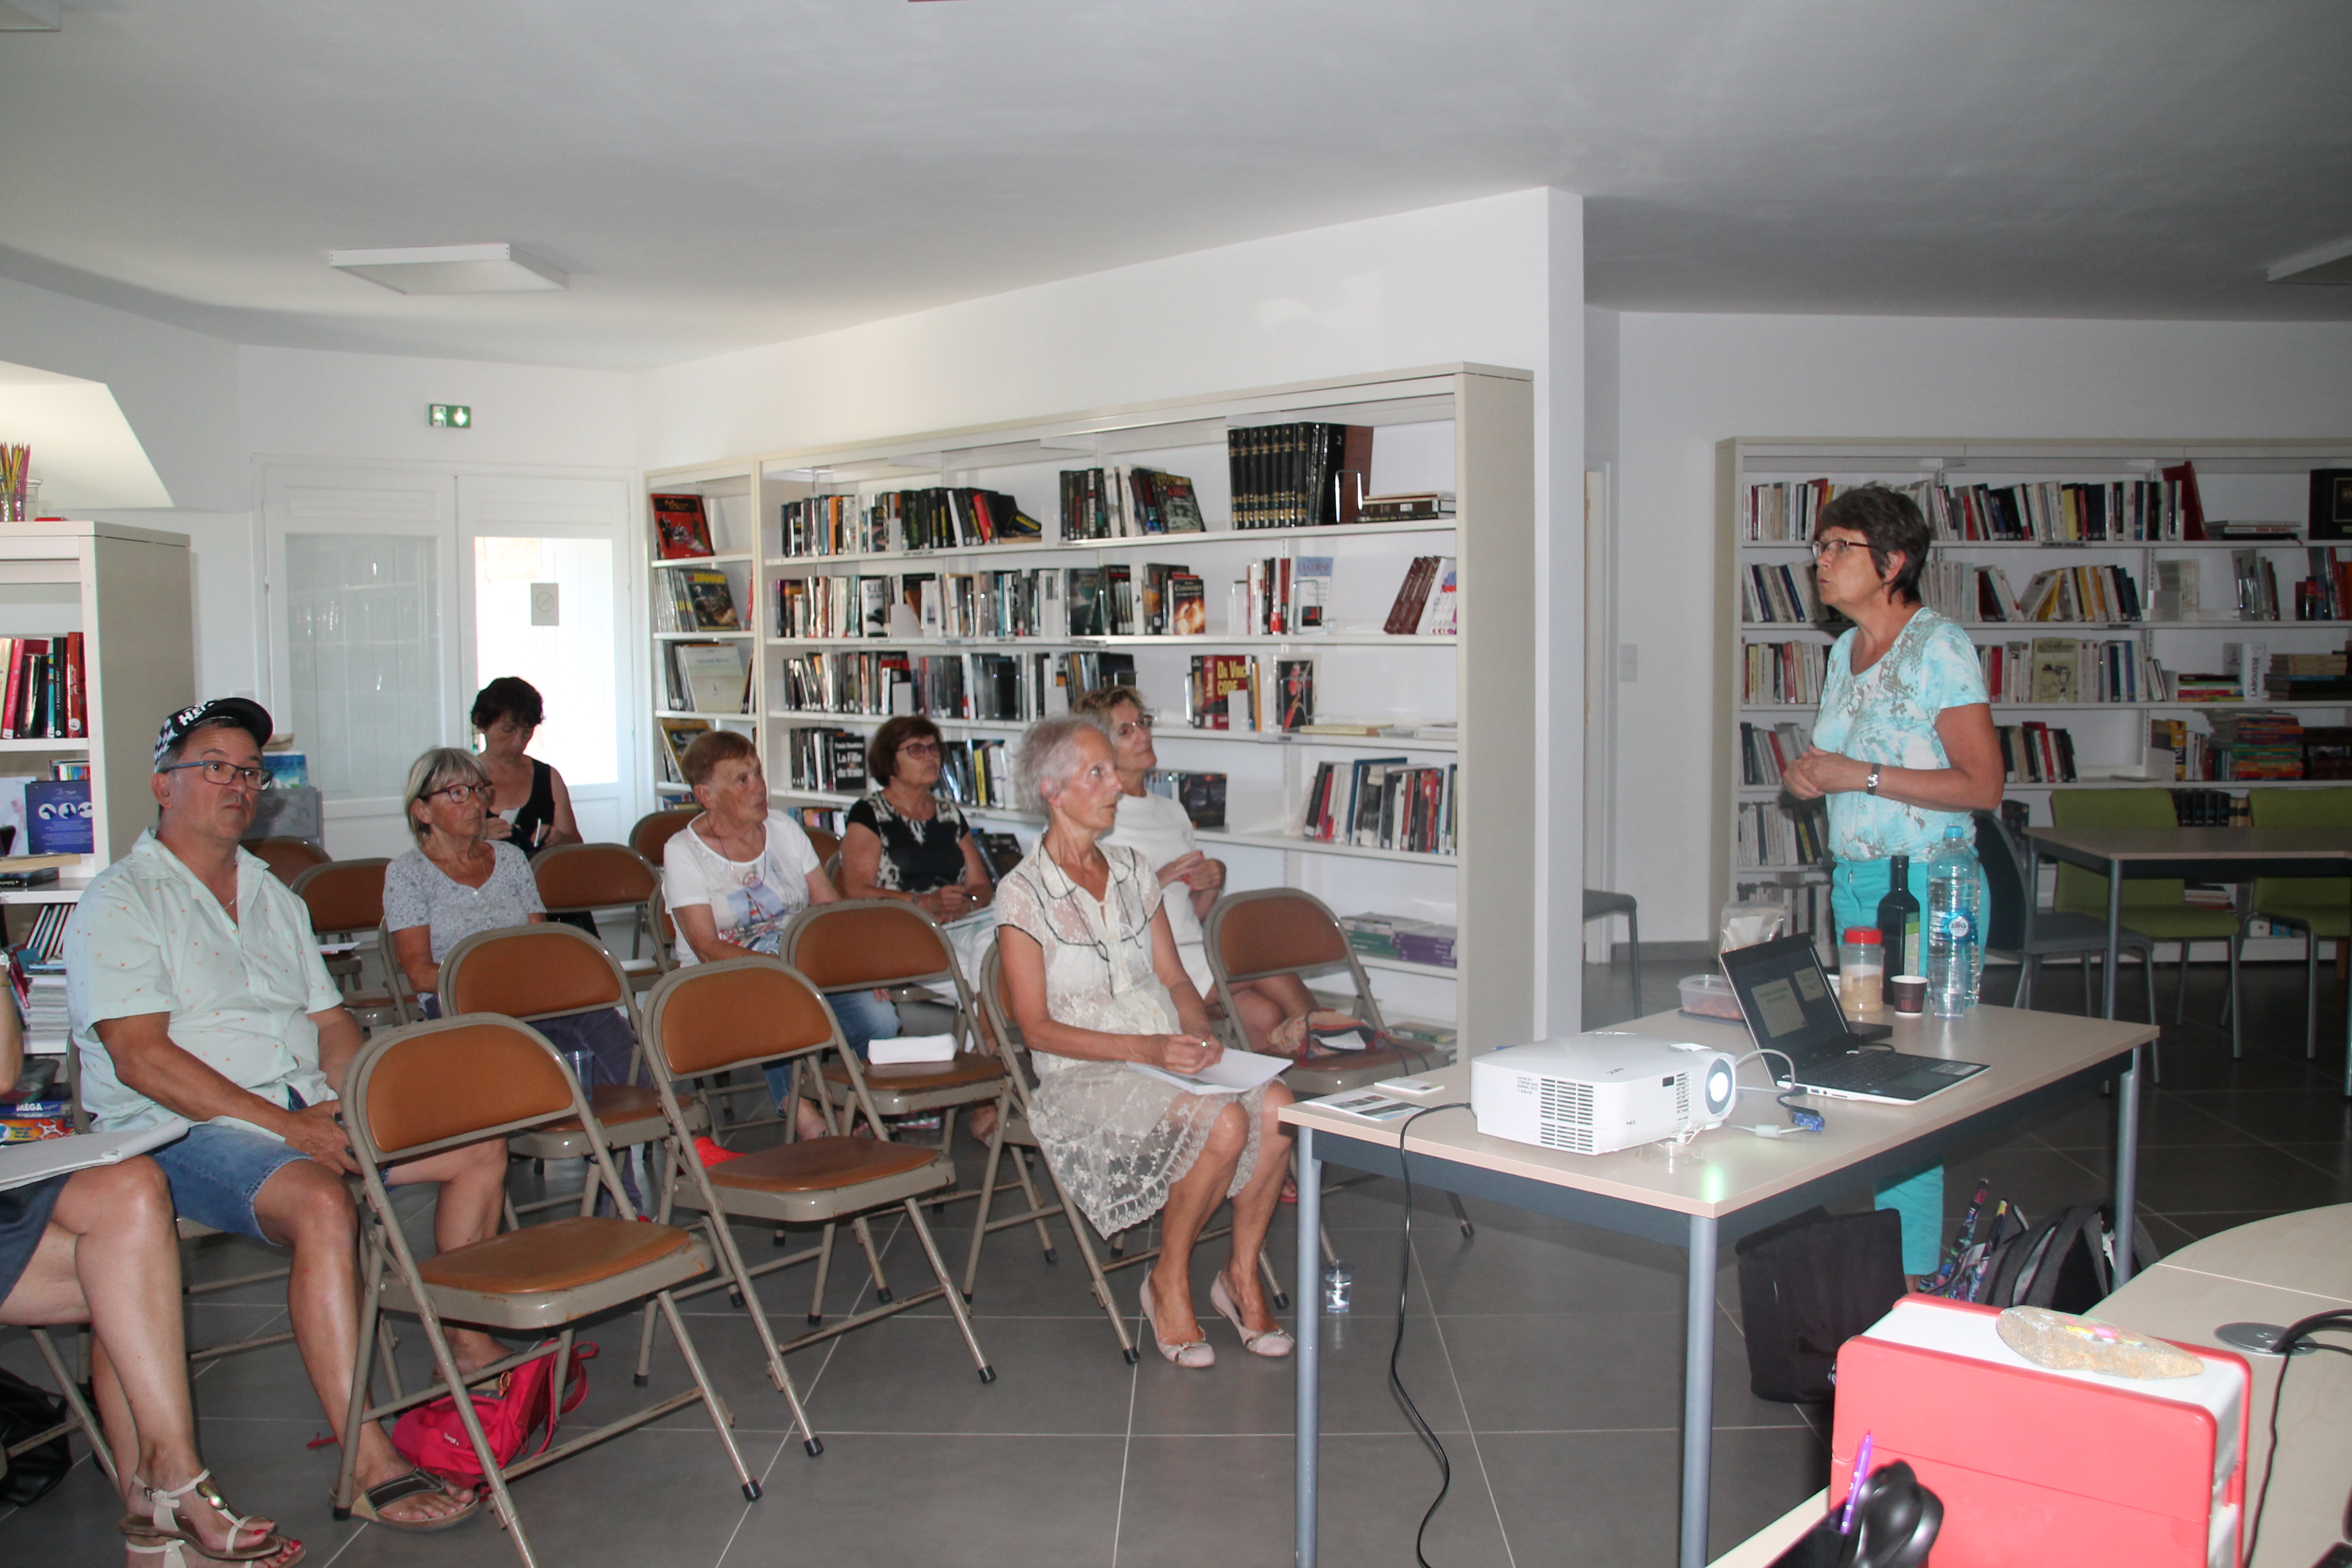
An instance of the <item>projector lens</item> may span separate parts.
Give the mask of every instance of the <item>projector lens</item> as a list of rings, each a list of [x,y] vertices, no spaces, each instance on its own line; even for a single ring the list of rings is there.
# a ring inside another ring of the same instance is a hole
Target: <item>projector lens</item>
[[[1709,1113],[1725,1113],[1728,1111],[1734,1091],[1734,1075],[1729,1066],[1719,1059],[1710,1065],[1706,1080],[1706,1100]]]

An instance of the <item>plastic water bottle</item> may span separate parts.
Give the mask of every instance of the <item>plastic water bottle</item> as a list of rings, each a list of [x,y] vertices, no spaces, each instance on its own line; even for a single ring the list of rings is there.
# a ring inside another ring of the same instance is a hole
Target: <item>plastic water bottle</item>
[[[1951,826],[1928,864],[1928,908],[1927,913],[1927,974],[1931,1012],[1937,1017],[1951,1018],[1964,1016],[1976,1005],[1982,960],[1982,882],[1966,826]]]

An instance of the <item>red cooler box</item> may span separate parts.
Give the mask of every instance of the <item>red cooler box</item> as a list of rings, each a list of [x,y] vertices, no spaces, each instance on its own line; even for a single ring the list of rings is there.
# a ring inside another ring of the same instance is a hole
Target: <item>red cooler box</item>
[[[1941,1499],[1946,1515],[1931,1559],[1934,1568],[2017,1568],[2043,1563],[2076,1568],[2235,1568],[2240,1562],[2249,1367],[2231,1352],[2181,1345],[2206,1363],[2198,1377],[2148,1381],[2040,1368],[1998,1338],[1997,1310],[1915,1295],[1903,1299],[1873,1328],[1845,1342],[1839,1352],[1830,1492],[1833,1506],[1843,1500],[1862,1436],[1872,1435],[1874,1468],[1901,1458]]]

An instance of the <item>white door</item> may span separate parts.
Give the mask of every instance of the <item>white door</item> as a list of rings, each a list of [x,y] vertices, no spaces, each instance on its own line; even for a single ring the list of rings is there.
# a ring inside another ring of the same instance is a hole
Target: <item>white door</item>
[[[532,752],[563,773],[585,837],[617,842],[636,816],[635,786],[619,764],[640,750],[626,658],[635,563],[625,549],[631,486],[626,477],[467,471],[420,465],[271,465],[264,468],[273,716],[308,758],[311,781],[323,792],[328,850],[338,858],[401,854],[412,846],[399,802],[410,763],[432,745],[471,746],[471,697],[488,678],[519,674],[541,690],[549,711]]]
[[[271,710],[278,731],[291,733],[322,796],[327,848],[338,858],[398,855],[414,846],[402,823],[401,795],[410,763],[424,749],[464,741],[455,641],[459,626],[456,477],[443,469],[270,467],[263,483],[270,637]]]

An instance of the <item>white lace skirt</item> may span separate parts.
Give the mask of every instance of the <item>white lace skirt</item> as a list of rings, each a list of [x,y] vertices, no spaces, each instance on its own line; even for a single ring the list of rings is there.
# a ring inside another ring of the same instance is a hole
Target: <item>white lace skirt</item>
[[[1247,1122],[1247,1140],[1226,1195],[1242,1192],[1254,1173],[1259,1147],[1264,1086],[1239,1096],[1191,1095],[1118,1063],[1055,1058],[1035,1052],[1034,1058],[1055,1065],[1040,1068],[1041,1082],[1034,1097],[1032,1127],[1062,1189],[1103,1235],[1111,1236],[1146,1222],[1164,1205],[1170,1186],[1189,1173],[1210,1136],[1218,1115],[1228,1103],[1238,1101]]]

